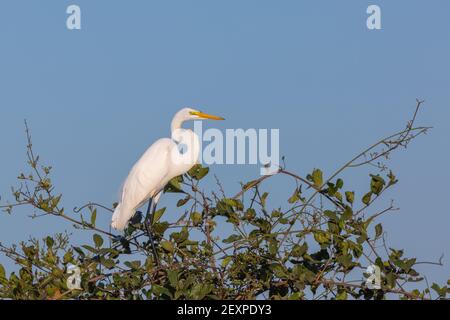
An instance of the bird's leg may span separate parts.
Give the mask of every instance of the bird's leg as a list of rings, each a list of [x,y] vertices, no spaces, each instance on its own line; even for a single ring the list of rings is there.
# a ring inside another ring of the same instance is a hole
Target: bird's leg
[[[156,263],[159,267],[159,259],[157,251],[154,243],[152,226],[153,224],[154,214],[156,206],[156,202],[153,206],[153,210],[151,210],[153,199],[151,198],[148,205],[146,216],[144,223],[147,232],[152,248],[153,255]]]
[[[153,205],[153,209],[151,215],[150,222],[150,226],[152,234],[153,234],[153,229],[152,231],[154,219],[157,206],[157,202],[155,201]],[[157,264],[157,266],[160,266],[159,256],[157,251],[156,251],[154,247],[154,243],[152,243],[154,253],[155,257],[155,260]]]
[[[152,224],[153,224],[155,216],[156,208],[157,208],[157,204],[156,201],[153,205],[153,207],[151,213],[151,217],[150,219]]]
[[[153,199],[154,198],[150,198],[149,201],[146,213],[145,221],[149,221],[148,220],[150,217],[150,213],[152,205]]]

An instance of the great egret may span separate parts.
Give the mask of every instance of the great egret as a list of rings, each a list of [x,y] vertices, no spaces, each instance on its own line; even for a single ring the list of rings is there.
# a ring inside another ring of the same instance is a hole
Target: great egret
[[[123,186],[121,197],[120,201],[113,214],[111,226],[115,229],[120,231],[124,230],[130,220],[134,215],[137,209],[151,199],[155,207],[161,197],[161,192],[170,180],[189,171],[192,167],[198,163],[200,152],[200,141],[198,136],[191,130],[182,128],[183,123],[190,120],[203,120],[207,119],[216,120],[224,120],[224,118],[207,114],[200,111],[189,108],[184,108],[177,113],[174,117],[171,124],[171,138],[164,138],[157,141],[151,146],[147,150],[134,166],[131,170]],[[185,147],[182,153],[180,149],[181,145]],[[150,204],[147,214],[149,214],[150,208]]]

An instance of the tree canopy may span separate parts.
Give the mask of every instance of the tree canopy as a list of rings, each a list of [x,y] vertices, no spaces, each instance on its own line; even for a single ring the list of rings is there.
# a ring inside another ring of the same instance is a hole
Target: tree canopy
[[[70,234],[65,231],[38,239],[32,239],[9,246],[0,243],[0,254],[14,262],[17,268],[9,273],[0,263],[0,298],[21,299],[215,299],[249,300],[261,298],[297,300],[310,299],[445,299],[449,291],[448,285],[431,284],[419,289],[426,278],[415,269],[419,264],[428,263],[409,256],[403,250],[391,248],[387,243],[381,218],[397,209],[391,201],[384,208],[379,203],[386,191],[397,185],[397,178],[387,165],[391,153],[405,148],[417,137],[427,132],[430,128],[416,125],[416,116],[423,102],[418,100],[414,115],[405,128],[380,140],[358,154],[329,176],[317,167],[304,177],[290,171],[283,165],[275,175],[264,176],[244,184],[237,194],[228,195],[218,180],[217,190],[203,190],[202,181],[209,173],[209,169],[198,164],[185,175],[173,179],[165,189],[166,193],[179,194],[176,211],[177,221],[169,221],[166,208],[159,208],[150,222],[156,249],[152,249],[150,238],[145,225],[146,215],[138,211],[121,237],[97,224],[97,211],[112,212],[114,208],[90,202],[83,207],[70,210],[64,207],[64,198],[52,181],[52,167],[45,165],[34,151],[30,133],[27,126],[27,156],[29,172],[18,174],[19,185],[13,189],[13,200],[1,206],[6,213],[15,214],[16,207],[24,207],[33,212],[33,219],[43,215],[65,220],[74,227],[71,233],[88,232],[92,234],[92,242],[79,244],[72,241]],[[276,175],[295,181],[295,190],[282,190],[286,195],[285,202],[273,206],[264,187]],[[342,177],[344,172],[357,167],[368,167],[373,171],[364,190],[355,191]],[[374,276],[368,272],[368,265],[380,271],[379,287],[371,288],[367,282]],[[69,285],[74,274],[70,271],[73,266],[79,269],[80,285],[75,289]],[[225,223],[230,233],[217,232]],[[441,261],[431,263],[443,265]]]

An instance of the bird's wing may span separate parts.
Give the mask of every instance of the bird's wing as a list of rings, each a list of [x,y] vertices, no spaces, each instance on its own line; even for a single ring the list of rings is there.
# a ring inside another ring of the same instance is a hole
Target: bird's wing
[[[136,209],[145,203],[149,198],[153,196],[163,188],[167,182],[167,177],[169,173],[169,158],[172,147],[177,145],[170,139],[166,138],[157,141],[147,150],[133,167],[130,172],[124,184],[122,192],[122,204],[129,209]]]

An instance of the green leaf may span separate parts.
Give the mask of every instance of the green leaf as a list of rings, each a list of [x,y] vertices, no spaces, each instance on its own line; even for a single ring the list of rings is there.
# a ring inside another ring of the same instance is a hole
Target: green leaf
[[[169,223],[167,222],[163,222],[159,223],[155,223],[153,226],[153,229],[155,233],[160,235],[162,236],[169,227]]]
[[[197,226],[201,224],[203,218],[201,213],[197,212],[193,212],[192,214],[191,212],[191,219],[194,226]]]
[[[314,233],[314,237],[316,241],[320,244],[322,244],[329,243],[330,239],[330,235],[322,231],[318,231]]]
[[[299,188],[296,188],[293,194],[288,200],[289,203],[292,204],[296,203],[297,202],[301,199],[301,195],[300,190]]]
[[[168,252],[172,253],[174,251],[174,247],[172,243],[173,242],[167,241],[162,241],[161,244],[160,244],[163,249]]]
[[[226,198],[222,200],[224,203],[236,209],[237,210],[243,210],[243,205],[241,201],[236,199],[235,199]]]
[[[81,258],[84,258],[85,257],[85,253],[83,252],[81,248],[77,247],[73,247],[74,250],[78,253]]]
[[[198,164],[197,164],[188,171],[188,175],[192,178],[196,180],[200,180],[204,178],[209,172],[209,168],[207,167],[202,167],[202,165]]]
[[[231,236],[224,240],[223,239],[223,243],[228,244],[229,244],[233,243],[242,239],[242,236],[238,235],[231,235]]]
[[[234,210],[232,206],[222,199],[223,200],[218,201],[216,208],[218,214],[223,216],[227,216],[228,214],[233,212]]]
[[[342,255],[338,257],[337,257],[336,261],[342,265],[346,269],[352,266],[352,256],[349,254],[345,255]]]
[[[46,239],[46,244],[48,248],[52,248],[54,244],[54,242],[53,238],[52,238],[49,236],[47,236]]]
[[[223,268],[226,268],[233,259],[233,257],[231,256],[227,256],[227,257],[223,259],[221,264]]]
[[[190,196],[185,197],[187,198],[181,199],[177,202],[177,207],[181,207],[185,205],[191,198]]]
[[[116,263],[111,259],[107,259],[103,258],[102,260],[101,258],[101,264],[108,269],[113,269],[116,265]]]
[[[347,202],[350,202],[348,203],[352,204],[354,203],[355,193],[350,191],[346,191],[348,192],[345,192],[345,194]]]
[[[203,179],[209,172],[209,168],[201,168],[196,176],[196,179],[199,180]]]
[[[412,267],[416,264],[417,260],[418,259],[413,258],[413,259],[406,260],[404,264],[404,268],[403,268],[406,272],[410,272]]]
[[[378,238],[382,235],[383,231],[383,228],[381,224],[377,224],[375,227],[376,234],[376,238]]]
[[[359,244],[363,244],[368,238],[368,235],[367,234],[364,230],[361,235],[357,240],[358,245]]]
[[[271,239],[269,242],[269,247],[268,245],[269,253],[272,255],[276,255],[276,254],[278,251],[278,241],[275,239]]]
[[[348,299],[348,295],[346,291],[343,291],[336,296],[336,300],[343,301]]]
[[[439,296],[441,298],[446,298],[447,294],[447,290],[448,291],[446,286],[444,286],[441,288],[438,284],[434,283],[433,284],[431,287]]]
[[[269,195],[270,194],[266,192],[265,191],[261,197],[261,206],[264,207],[266,206],[266,202]]]
[[[329,196],[334,197],[338,189],[337,188],[333,183],[329,182],[327,184],[328,188],[329,189],[323,190],[327,192]]]
[[[384,179],[381,176],[377,175],[371,175],[372,178],[371,183],[371,192],[376,195],[379,195],[383,189],[386,183]]]
[[[201,164],[198,164],[194,165],[190,170],[189,169],[187,173],[190,177],[194,178],[198,170],[198,169],[202,167]]]
[[[93,253],[97,253],[99,251],[91,246],[87,245],[86,245],[82,245],[83,248]],[[74,249],[76,250],[75,247]]]
[[[165,212],[166,211],[166,207],[162,208],[156,211],[153,218],[153,224],[154,224],[158,223]]]
[[[287,276],[287,275],[282,265],[278,264],[274,264],[270,266],[271,271],[272,270],[276,277],[281,278],[286,278]]]
[[[283,215],[282,214],[279,210],[273,210],[271,214],[271,217],[274,218],[279,218]]]
[[[72,251],[68,251],[64,254],[63,258],[63,262],[64,264],[68,264],[68,263],[72,262],[73,258],[73,254]]]
[[[171,234],[171,238],[178,244],[185,242],[189,237],[189,233],[187,229],[188,228],[184,228],[179,232],[175,232]]]
[[[312,174],[312,176],[311,174],[312,180],[315,186],[319,188],[323,185],[323,174],[321,170],[319,169],[315,169]]]
[[[291,255],[294,257],[298,258],[303,257],[303,255],[307,253],[308,249],[308,247],[307,243],[304,243],[304,244],[300,246],[301,245],[295,245],[292,250]]]
[[[257,215],[255,210],[252,208],[248,208],[246,211],[245,215],[245,219],[249,221],[251,221],[255,219]]]
[[[348,206],[347,205],[342,215],[342,220],[345,221],[350,220],[353,216],[353,210]]]
[[[94,209],[91,216],[91,225],[95,227],[97,215],[97,209]]]
[[[367,205],[366,206],[370,204],[373,193],[371,192],[370,192],[365,195],[364,196],[362,199],[363,204]]]
[[[169,282],[170,283],[172,287],[176,288],[178,283],[178,272],[174,270],[167,270],[167,275]]]
[[[180,177],[176,177],[169,181],[168,185],[166,186],[164,191],[170,193],[183,193],[181,183],[183,180],[182,176],[178,176]]]
[[[172,298],[172,295],[168,289],[164,287],[157,285],[153,285],[152,287],[152,291],[154,295],[158,297],[165,296],[169,298]]]
[[[396,285],[395,280],[397,280],[397,278],[393,272],[389,272],[386,276],[386,279],[388,287],[392,289],[393,287],[394,289]]]
[[[329,210],[325,210],[327,211],[324,211],[324,215],[332,221],[336,222],[339,221],[339,220],[335,212]]]
[[[6,273],[5,269],[1,263],[0,265],[0,280],[3,279],[7,278],[6,277]]]
[[[99,248],[103,245],[104,242],[102,237],[100,235],[96,234],[93,235],[93,240],[95,244],[96,247]]]
[[[197,283],[192,289],[191,294],[194,300],[201,300],[205,298],[213,289],[213,286],[210,284]]]
[[[304,293],[302,292],[297,292],[293,293],[289,298],[289,301],[294,301],[303,300],[304,296]]]

